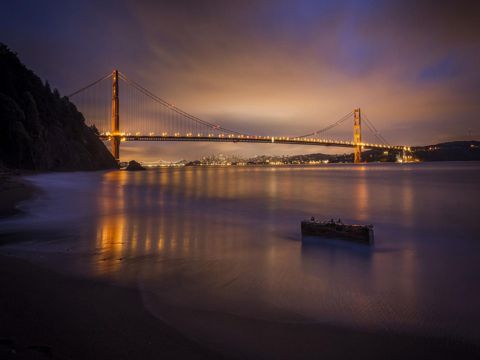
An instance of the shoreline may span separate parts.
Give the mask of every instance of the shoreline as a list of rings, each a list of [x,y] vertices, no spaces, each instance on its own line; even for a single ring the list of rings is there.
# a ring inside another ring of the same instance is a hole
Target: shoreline
[[[4,253],[0,255],[0,285],[2,291],[0,305],[0,358],[5,359],[86,359],[90,358],[139,359],[177,358],[182,359],[213,359],[238,358],[265,359],[269,358],[288,359],[293,358],[308,359],[314,358],[341,359],[353,357],[361,359],[422,359],[432,357],[439,359],[477,359],[480,354],[480,348],[474,344],[456,339],[354,329],[327,324],[296,324],[261,320],[212,311],[184,310],[177,314],[177,309],[167,307],[167,311],[172,312],[177,319],[176,324],[185,331],[180,331],[169,325],[147,310],[137,289],[116,286],[92,279],[64,274]],[[206,335],[200,339],[189,333],[192,327]]]
[[[21,173],[0,171],[0,219],[12,216],[22,212],[16,207],[21,202],[32,199],[37,194],[42,191],[23,178]]]
[[[72,278],[26,261],[1,254],[0,259],[0,285],[3,291],[0,300],[0,358],[22,358],[87,359],[99,358],[126,359],[155,359],[162,358],[209,359],[224,358],[218,354],[194,342],[164,323],[153,317],[143,306],[140,294],[137,290],[117,287],[86,279]]]
[[[62,359],[110,358],[121,359],[157,359],[157,357],[195,359],[221,359],[225,357],[194,342],[149,313],[142,304],[141,295],[137,290],[117,287],[86,279],[79,279],[47,269],[26,260],[16,258],[0,252],[0,286],[2,290],[0,297],[0,359],[41,359],[45,358]],[[0,220],[17,215],[22,213],[16,206],[22,202],[31,199],[42,190],[22,178],[22,174],[2,171],[0,175]]]
[[[480,358],[480,347],[476,344],[451,338],[439,338],[432,336],[420,336],[409,333],[398,334],[385,331],[370,331],[327,324],[314,324],[308,325],[259,320],[229,314],[196,310],[183,310],[175,315],[176,329],[150,311],[142,300],[142,294],[138,289],[118,287],[92,278],[78,277],[11,256],[0,248],[0,286],[2,290],[0,297],[0,359],[27,359],[46,358],[61,359],[110,358],[121,359],[141,358],[145,359],[172,358],[193,359],[234,357],[259,359],[274,358],[282,359],[299,358],[308,359],[312,358],[341,359],[353,357],[363,359],[423,359],[429,357],[440,359],[460,358],[465,359]],[[19,202],[32,197],[39,189],[16,175],[8,175],[14,191],[2,190],[10,194],[11,210]],[[174,314],[177,309],[161,308]],[[194,336],[195,332],[204,334],[201,339]]]

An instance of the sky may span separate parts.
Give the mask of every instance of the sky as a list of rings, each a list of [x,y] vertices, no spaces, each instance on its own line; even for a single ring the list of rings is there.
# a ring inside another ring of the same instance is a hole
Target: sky
[[[2,1],[0,16],[0,40],[16,51],[24,63],[63,94],[68,94],[116,68],[160,97],[207,121],[250,134],[269,135],[300,135],[323,128],[359,106],[390,144],[419,145],[480,137],[480,1],[392,1],[251,0],[99,1],[19,1]],[[320,152],[345,152],[341,149],[263,144],[159,143],[122,144],[122,158],[157,160],[193,159],[219,152],[244,156],[259,154],[294,154]],[[331,138],[352,139],[352,124],[347,122],[332,133]]]

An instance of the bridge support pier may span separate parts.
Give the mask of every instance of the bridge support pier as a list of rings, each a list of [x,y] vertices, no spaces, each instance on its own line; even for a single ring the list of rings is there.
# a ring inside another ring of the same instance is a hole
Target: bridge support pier
[[[120,159],[120,142],[121,140],[119,136],[114,136],[111,138],[112,154],[117,161],[118,163]]]
[[[118,79],[118,71],[114,69],[112,76],[112,106],[111,110],[112,132],[111,144],[112,148],[112,154],[117,161],[121,160],[120,159],[120,140],[121,142],[119,131],[119,95],[118,90],[119,92]]]
[[[354,132],[353,141],[355,145],[354,148],[354,163],[360,163],[362,162],[361,153],[361,145],[357,145],[362,142],[361,137],[361,113],[360,108],[356,108],[358,109],[354,109]]]

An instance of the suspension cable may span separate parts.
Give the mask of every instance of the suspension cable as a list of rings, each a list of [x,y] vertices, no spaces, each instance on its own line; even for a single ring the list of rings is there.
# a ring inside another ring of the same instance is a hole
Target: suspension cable
[[[127,78],[124,74],[119,72],[120,78],[128,84],[132,86],[153,100],[158,102],[164,106],[171,109],[176,113],[196,122],[209,127],[216,130],[221,130],[228,133],[240,135],[246,135],[239,132],[222,127],[208,122],[188,113],[171,104],[159,97],[154,94],[139,84]]]
[[[91,83],[69,95],[67,95],[68,98],[72,97],[81,92],[82,92],[87,89],[112,76],[112,73],[110,73],[106,75],[97,80],[92,83]]]
[[[371,120],[369,120],[368,116],[363,111],[363,115],[362,117],[366,120],[365,122],[367,126],[369,129],[379,141],[385,144],[389,144],[389,143],[377,129]]]
[[[340,119],[333,123],[323,128],[312,133],[306,134],[301,136],[297,136],[297,138],[303,138],[320,134],[321,133],[325,132],[339,125],[344,122],[348,119],[353,115],[353,111],[344,116]]]

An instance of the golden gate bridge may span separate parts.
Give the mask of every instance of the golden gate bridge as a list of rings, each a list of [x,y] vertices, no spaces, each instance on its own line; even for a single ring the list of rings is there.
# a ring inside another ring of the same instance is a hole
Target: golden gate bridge
[[[106,75],[73,93],[68,96],[83,114],[87,125],[91,126],[102,140],[110,141],[113,155],[118,162],[120,158],[120,145],[122,141],[170,141],[263,143],[320,146],[349,147],[354,149],[354,163],[362,163],[362,149],[378,149],[398,151],[404,155],[411,150],[409,146],[389,144],[369,119],[361,112],[360,108],[355,109],[336,121],[316,131],[300,136],[268,136],[247,134],[229,129],[207,121],[188,113],[157,96],[139,84],[128,78],[117,69]],[[353,127],[353,140],[327,139],[325,133],[346,122],[351,119]],[[375,143],[362,141],[362,128],[364,124],[376,139]],[[120,83],[122,83],[122,100],[120,103]]]

